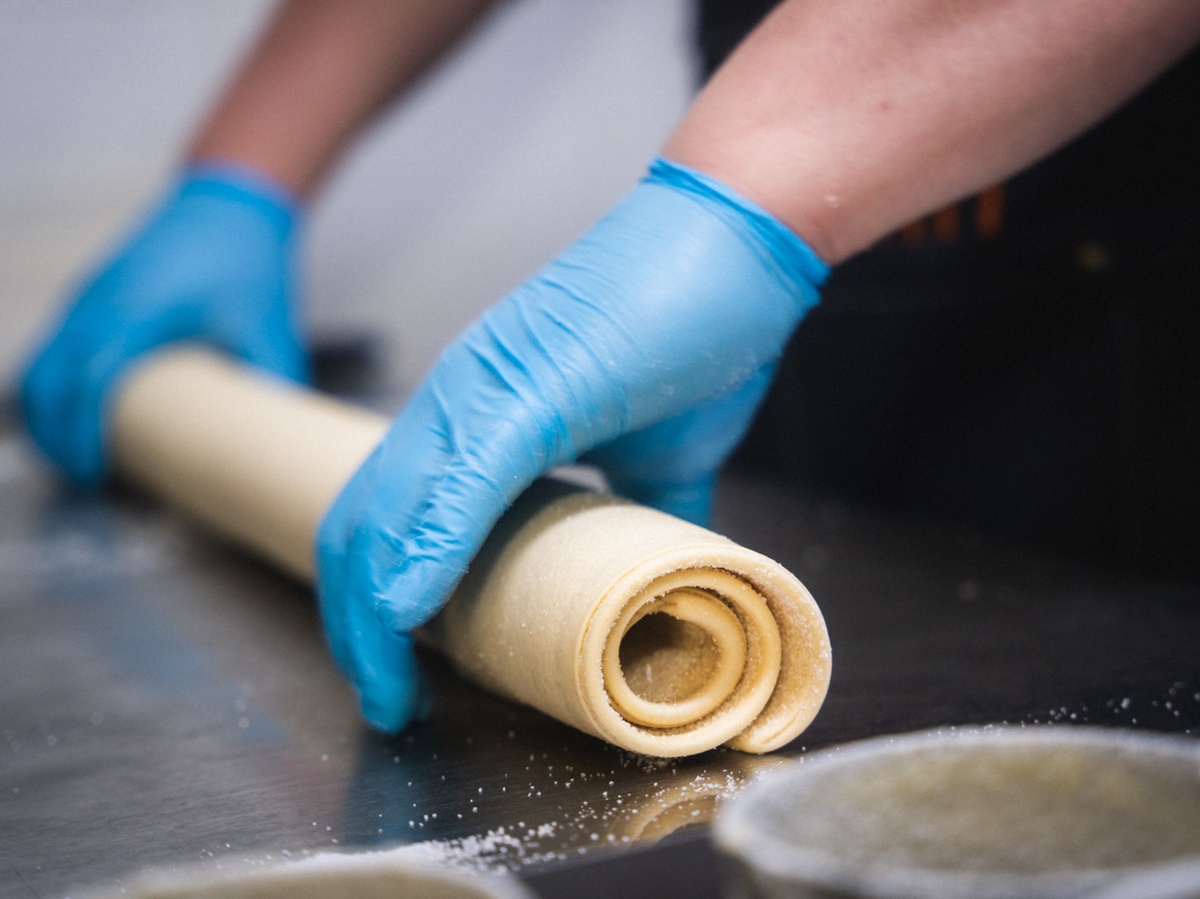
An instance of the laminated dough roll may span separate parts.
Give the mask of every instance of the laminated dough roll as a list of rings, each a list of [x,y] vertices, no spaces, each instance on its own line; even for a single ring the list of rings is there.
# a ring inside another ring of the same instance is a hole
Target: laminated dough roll
[[[528,490],[498,524],[444,611],[422,632],[468,679],[630,751],[663,757],[687,756],[723,745],[748,752],[765,753],[793,740],[812,721],[824,699],[831,672],[830,645],[821,612],[803,585],[778,563],[696,525],[627,501],[545,480]],[[209,351],[184,347],[161,352],[140,365],[125,379],[111,414],[113,463],[122,476],[305,580],[314,577],[314,537],[323,514],[387,428],[386,418],[247,368]]]

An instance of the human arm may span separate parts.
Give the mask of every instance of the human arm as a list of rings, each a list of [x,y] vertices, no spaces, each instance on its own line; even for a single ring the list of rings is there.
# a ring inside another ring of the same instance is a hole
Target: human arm
[[[140,356],[169,341],[203,340],[288,378],[303,378],[308,365],[302,330],[297,256],[303,233],[305,205],[345,146],[387,102],[410,84],[486,7],[486,0],[293,0],[281,7],[191,142],[180,169],[144,220],[84,279],[30,360],[21,382],[22,406],[30,433],[45,452],[77,483],[94,486],[106,473],[105,419],[115,383]]]
[[[792,0],[781,5],[739,46],[698,97],[664,147],[664,155],[709,173],[771,210],[831,264],[841,262],[902,225],[1027,167],[1102,119],[1200,41],[1200,4],[1183,0],[1143,3],[1132,0],[1003,0],[869,0],[841,3]]]
[[[187,152],[188,159],[233,161],[266,174],[305,198],[315,192],[343,149],[389,104],[425,72],[491,5],[492,0],[290,0],[281,6],[192,139]]]
[[[407,633],[434,614],[505,506],[534,478],[552,466],[582,456],[601,463],[622,492],[699,520],[706,516],[714,473],[746,426],[788,336],[815,299],[825,262],[838,262],[923,212],[989,183],[1047,153],[1117,105],[1195,41],[1198,20],[1193,5],[1063,3],[869,3],[786,3],[713,79],[665,146],[665,162],[590,233],[493,309],[447,350],[385,439],[327,514],[318,538],[318,562],[323,611],[336,656],[361,693],[366,716],[383,730],[402,728],[419,706]],[[707,203],[695,177],[713,176],[721,202]],[[771,240],[763,216],[795,240]]]

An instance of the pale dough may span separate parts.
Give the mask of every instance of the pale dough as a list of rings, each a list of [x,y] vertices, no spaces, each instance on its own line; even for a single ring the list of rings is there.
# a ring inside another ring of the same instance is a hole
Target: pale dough
[[[617,498],[543,480],[529,490],[497,526],[450,602],[424,634],[475,682],[626,749],[660,757],[685,756],[724,745],[750,752],[765,753],[792,740],[810,723],[824,700],[830,676],[830,645],[821,612],[802,584],[779,564],[707,530]],[[111,419],[116,468],[129,480],[182,508],[302,578],[313,578],[313,539],[325,510],[387,429],[386,418],[254,371],[207,351],[187,348],[161,353],[140,366],[125,381]]]

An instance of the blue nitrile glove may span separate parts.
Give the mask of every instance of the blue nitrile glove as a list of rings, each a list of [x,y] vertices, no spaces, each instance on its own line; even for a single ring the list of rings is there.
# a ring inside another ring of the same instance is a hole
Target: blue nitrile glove
[[[282,187],[247,170],[227,165],[208,164],[191,167],[154,211],[80,289],[26,371],[22,383],[22,403],[28,428],[41,449],[78,484],[95,486],[105,475],[105,419],[117,380],[138,356],[171,341],[198,340],[213,344],[252,363],[294,379],[304,379],[307,367],[295,306],[295,251],[299,206]]]
[[[397,731],[425,709],[408,634],[438,611],[501,513],[541,473],[585,455],[605,467],[618,491],[696,519],[706,517],[716,470],[744,431],[791,332],[814,302],[827,268],[802,241],[764,210],[698,172],[658,159],[643,182],[572,247],[488,312],[446,349],[414,397],[329,510],[318,533],[318,581],[325,626],[338,662],[360,693],[364,717],[379,729]]]

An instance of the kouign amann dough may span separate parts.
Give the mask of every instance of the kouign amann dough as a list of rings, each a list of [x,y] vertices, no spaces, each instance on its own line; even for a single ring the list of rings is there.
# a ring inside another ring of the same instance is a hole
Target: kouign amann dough
[[[803,585],[781,565],[704,528],[618,498],[545,480],[528,490],[498,524],[445,609],[421,634],[449,657],[461,673],[484,687],[631,751],[664,757],[687,756],[722,745],[760,754],[787,744],[809,724],[823,703],[831,672],[830,645],[821,612]],[[124,477],[303,579],[314,574],[314,537],[325,510],[385,432],[386,418],[248,368],[204,349],[176,348],[155,355],[132,371],[121,387],[110,421],[115,467]]]

